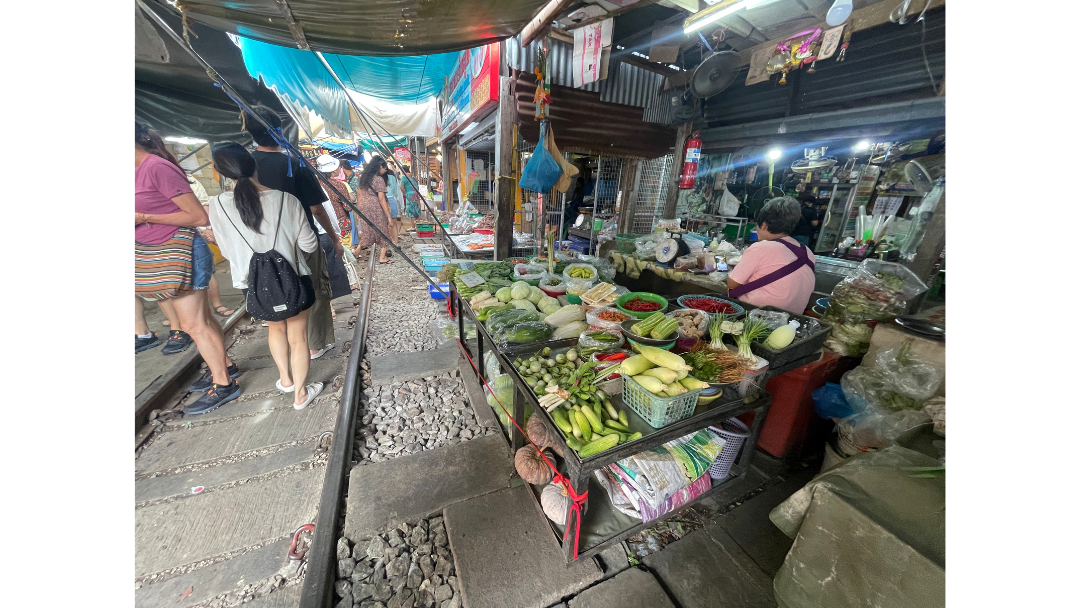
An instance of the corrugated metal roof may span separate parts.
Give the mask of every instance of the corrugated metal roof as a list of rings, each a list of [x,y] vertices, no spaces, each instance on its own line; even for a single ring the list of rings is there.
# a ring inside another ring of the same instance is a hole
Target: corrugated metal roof
[[[664,76],[638,67],[614,60],[609,66],[608,78],[576,88],[580,90],[600,93],[601,101],[646,108],[663,87]],[[549,76],[553,85],[573,87],[573,45],[549,37],[548,42]],[[511,68],[531,74],[536,64],[536,56],[540,41],[534,41],[524,50],[520,44],[520,37],[516,37],[503,42],[505,55]]]
[[[804,69],[789,76],[787,85],[781,86],[772,81],[749,86],[744,85],[747,68],[742,69],[733,86],[705,101],[703,121],[698,121],[704,137],[708,129],[765,121],[785,117],[879,105],[934,96],[922,52],[922,24],[910,23],[904,26],[887,23],[854,33],[844,61],[839,63],[832,58],[817,63],[813,75]],[[939,87],[943,79],[945,67],[945,16],[943,8],[926,12],[926,60]]]

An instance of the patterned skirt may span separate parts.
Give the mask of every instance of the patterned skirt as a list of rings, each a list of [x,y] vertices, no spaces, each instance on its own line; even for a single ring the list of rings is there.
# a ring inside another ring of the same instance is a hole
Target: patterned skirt
[[[169,299],[191,289],[193,282],[193,253],[194,229],[182,226],[173,237],[161,244],[153,244],[135,243],[135,291],[137,295],[148,301]]]

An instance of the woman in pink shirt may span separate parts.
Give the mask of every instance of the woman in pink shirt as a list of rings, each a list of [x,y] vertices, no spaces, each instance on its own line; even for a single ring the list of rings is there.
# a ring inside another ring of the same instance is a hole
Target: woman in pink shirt
[[[767,202],[756,217],[759,242],[752,245],[745,251],[740,261],[730,273],[727,282],[730,296],[755,306],[772,306],[797,314],[802,314],[807,306],[815,284],[814,266],[816,258],[810,250],[789,235],[802,217],[800,204],[790,197],[778,197]]]
[[[135,197],[136,289],[146,299],[170,299],[179,318],[181,329],[191,336],[210,371],[192,385],[191,391],[207,391],[200,399],[184,408],[185,414],[202,414],[240,396],[241,388],[235,380],[241,373],[227,355],[220,326],[210,313],[206,291],[213,272],[213,256],[204,240],[192,228],[209,224],[208,214],[192,191],[185,172],[166,149],[160,137],[136,121],[135,138]],[[172,277],[177,259],[182,259],[180,248],[191,242],[191,276],[178,284]],[[140,327],[138,310],[136,316],[136,340],[151,334],[144,321]],[[157,254],[147,253],[154,245],[166,244],[174,250]],[[157,274],[162,275],[161,287],[154,281]]]

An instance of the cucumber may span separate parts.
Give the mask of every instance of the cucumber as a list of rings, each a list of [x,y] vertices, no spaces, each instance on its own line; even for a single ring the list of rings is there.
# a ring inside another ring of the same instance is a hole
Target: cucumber
[[[583,407],[582,412],[594,432],[599,432],[604,426],[599,417],[590,407]]]
[[[604,436],[588,443],[579,450],[579,457],[586,458],[604,451],[613,447],[618,444],[619,438],[618,434]]]
[[[612,434],[618,434],[620,432],[608,427],[604,427],[600,430],[595,432],[597,435],[604,436]]]
[[[592,405],[592,410],[595,415],[597,420],[600,420],[601,418],[602,407],[598,404],[593,403],[595,404]]]
[[[630,433],[632,432],[630,428],[618,422],[610,420],[605,423],[607,427],[626,433]]]
[[[567,437],[566,442],[567,446],[576,451],[580,451],[584,445],[577,438],[571,435]]]
[[[554,421],[559,428],[567,435],[572,435],[573,431],[573,427],[564,414],[559,409],[555,409],[551,414]]]
[[[604,410],[608,415],[609,419],[619,420],[620,412],[610,402],[609,400],[604,403]]]
[[[576,411],[574,414],[576,421],[581,433],[582,437],[586,441],[591,441],[593,433],[590,421],[582,411]]]
[[[628,416],[625,411],[618,411],[618,419],[621,424],[628,427]]]
[[[579,425],[576,418],[576,411],[571,411],[568,416],[570,422],[572,426],[572,434],[576,439],[580,439],[584,436]]]

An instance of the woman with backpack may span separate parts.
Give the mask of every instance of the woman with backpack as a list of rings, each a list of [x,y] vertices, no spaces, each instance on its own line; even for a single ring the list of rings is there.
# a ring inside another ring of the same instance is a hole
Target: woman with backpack
[[[315,293],[309,269],[301,252],[310,253],[319,248],[319,242],[306,217],[300,202],[293,195],[267,188],[257,181],[257,162],[244,147],[234,142],[224,142],[212,146],[213,165],[216,172],[236,182],[235,188],[212,199],[209,214],[216,241],[229,262],[234,286],[243,291],[250,314],[269,324],[269,347],[280,376],[275,386],[281,391],[294,393],[294,408],[301,411],[322,391],[323,383],[305,384],[310,365],[307,332],[309,310],[315,302]]]

